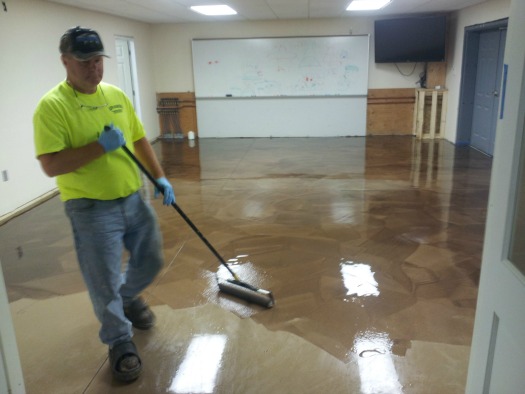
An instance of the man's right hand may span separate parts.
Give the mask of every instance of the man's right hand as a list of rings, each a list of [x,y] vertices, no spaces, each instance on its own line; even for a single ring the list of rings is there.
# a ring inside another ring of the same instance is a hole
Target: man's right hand
[[[111,124],[110,126],[106,126],[98,139],[98,141],[103,148],[106,153],[113,151],[119,148],[125,144],[125,140],[122,131],[118,128]]]

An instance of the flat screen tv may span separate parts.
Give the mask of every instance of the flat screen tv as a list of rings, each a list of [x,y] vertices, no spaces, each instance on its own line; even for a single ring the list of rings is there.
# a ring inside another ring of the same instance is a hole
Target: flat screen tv
[[[375,59],[375,63],[427,62],[441,62],[445,60],[447,30],[446,25],[446,15],[435,15],[433,16],[417,16],[380,20],[376,20],[374,28]]]

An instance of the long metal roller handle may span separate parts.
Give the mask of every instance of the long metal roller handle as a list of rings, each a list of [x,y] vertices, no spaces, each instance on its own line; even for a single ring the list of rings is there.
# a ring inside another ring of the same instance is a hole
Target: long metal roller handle
[[[171,205],[180,215],[205,244],[208,248],[219,260],[224,267],[228,270],[235,280],[240,281],[238,277],[229,266],[222,257],[211,244],[204,236],[177,204],[174,201]],[[141,170],[158,190],[163,194],[164,193],[164,189],[138,159],[129,149],[126,145],[123,145],[122,148]]]

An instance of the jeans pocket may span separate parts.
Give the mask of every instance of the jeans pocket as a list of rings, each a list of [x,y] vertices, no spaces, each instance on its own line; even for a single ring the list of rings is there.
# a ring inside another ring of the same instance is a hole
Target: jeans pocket
[[[85,212],[90,210],[96,205],[96,201],[92,199],[82,198],[79,199],[73,199],[65,201],[65,209],[68,214],[80,213]]]

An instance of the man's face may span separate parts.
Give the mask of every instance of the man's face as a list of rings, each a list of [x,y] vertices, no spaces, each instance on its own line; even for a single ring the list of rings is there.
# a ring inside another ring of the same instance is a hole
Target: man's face
[[[83,93],[94,93],[98,85],[102,80],[103,76],[103,56],[97,56],[85,61],[80,61],[70,55],[62,55],[62,62],[66,68],[68,81],[72,84],[75,89]]]

